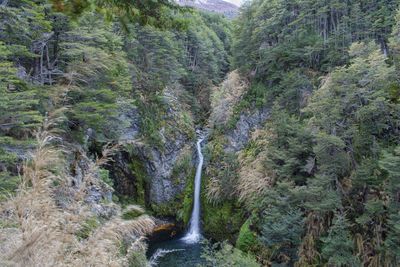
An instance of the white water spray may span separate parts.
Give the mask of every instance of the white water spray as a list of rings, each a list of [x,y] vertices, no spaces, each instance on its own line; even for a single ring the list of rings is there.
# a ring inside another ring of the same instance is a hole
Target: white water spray
[[[188,232],[183,238],[184,241],[188,243],[196,243],[200,240],[201,236],[200,229],[200,194],[201,182],[201,178],[203,163],[203,155],[201,149],[201,144],[204,138],[200,138],[197,142],[197,149],[198,157],[199,161],[197,166],[195,179],[194,202],[193,209],[190,222],[190,227]]]
[[[149,264],[151,267],[156,266],[159,264],[159,259],[170,253],[179,252],[177,251],[182,251],[185,249],[175,249],[169,250],[161,249],[157,249],[155,253],[152,256],[149,261]]]

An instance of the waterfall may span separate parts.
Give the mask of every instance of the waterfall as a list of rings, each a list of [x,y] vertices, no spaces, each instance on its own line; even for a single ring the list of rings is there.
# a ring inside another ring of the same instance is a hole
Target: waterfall
[[[190,222],[190,227],[188,231],[184,237],[183,240],[188,243],[195,243],[199,241],[201,237],[200,230],[200,194],[201,182],[201,178],[203,163],[203,155],[201,149],[201,144],[204,138],[200,138],[197,142],[197,152],[199,161],[197,166],[195,179],[194,202],[193,209]]]

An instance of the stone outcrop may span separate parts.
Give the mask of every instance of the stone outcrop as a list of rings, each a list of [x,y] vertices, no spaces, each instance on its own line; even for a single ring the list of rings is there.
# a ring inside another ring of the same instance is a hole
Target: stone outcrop
[[[118,182],[115,186],[117,192],[132,196],[138,194],[138,190],[145,190],[145,196],[146,204],[161,204],[170,202],[178,195],[182,193],[185,187],[186,181],[186,177],[172,177],[174,167],[184,154],[191,150],[194,134],[194,125],[190,125],[186,130],[182,125],[183,121],[182,109],[178,100],[173,90],[165,90],[164,95],[167,104],[166,113],[163,120],[167,121],[157,134],[160,136],[160,144],[152,144],[147,141],[145,137],[141,136],[140,127],[140,114],[139,110],[135,108],[125,112],[120,116],[126,123],[127,127],[122,130],[120,141],[123,148],[113,158],[114,161],[110,169],[113,180]],[[138,189],[137,186],[139,179],[145,179],[146,184],[144,188]],[[144,169],[144,173],[131,169],[139,167],[131,165],[134,163]]]
[[[151,203],[161,204],[162,203],[166,203],[174,199],[176,195],[181,193],[184,189],[186,181],[176,181],[171,175],[175,165],[188,145],[189,140],[184,135],[178,135],[176,139],[167,141],[163,149],[151,147],[142,147],[138,149],[144,161],[148,176],[149,174],[151,180],[149,188],[150,190],[149,199]]]
[[[261,128],[268,118],[270,114],[270,110],[267,108],[261,108],[250,112],[248,111],[241,114],[239,119],[236,124],[235,128],[231,130],[226,133],[226,137],[228,141],[228,143],[225,148],[225,152],[236,152],[244,148],[244,147],[248,142],[251,136],[251,132],[258,128]]]

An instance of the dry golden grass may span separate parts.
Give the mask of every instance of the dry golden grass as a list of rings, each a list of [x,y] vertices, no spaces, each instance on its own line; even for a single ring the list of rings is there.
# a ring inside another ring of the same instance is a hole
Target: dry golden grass
[[[95,232],[84,242],[79,242],[75,243],[75,247],[70,252],[64,260],[64,264],[68,266],[127,266],[130,251],[143,251],[146,249],[144,241],[144,236],[152,231],[155,226],[153,219],[146,215],[143,215],[134,220],[123,220],[117,217],[104,224],[103,226],[95,230]],[[126,238],[135,240],[128,249],[128,253],[125,255],[121,255],[120,251],[121,241]]]
[[[303,239],[299,250],[299,259],[295,264],[296,267],[316,266],[313,263],[317,262],[322,257],[316,248],[316,241],[315,237],[311,234],[307,234]]]
[[[102,158],[90,163],[82,182],[79,188],[71,188],[71,178],[66,170],[67,163],[64,159],[63,153],[66,149],[57,145],[61,140],[56,134],[56,128],[59,118],[58,111],[46,118],[42,129],[37,133],[37,145],[31,159],[24,166],[21,184],[16,195],[0,205],[0,220],[8,224],[0,229],[0,266],[38,266],[42,267],[51,266],[127,266],[129,253],[144,250],[143,236],[151,232],[154,227],[154,221],[150,217],[143,215],[133,220],[124,220],[120,219],[121,211],[119,210],[115,216],[93,231],[86,240],[78,240],[77,232],[88,218],[95,216],[89,204],[84,201],[87,192],[86,188],[93,185],[106,186],[98,177],[98,168],[107,162],[109,156],[115,148],[111,147],[105,149]],[[59,193],[60,189],[71,197],[66,208],[61,209],[57,204],[55,192]],[[119,250],[122,239],[127,238],[133,242],[126,255],[121,255]],[[139,210],[137,206],[129,208]]]
[[[328,230],[329,226],[329,222],[332,220],[331,215],[322,216],[317,212],[310,212],[307,216],[305,225],[307,226],[306,233],[305,237],[303,239],[298,252],[299,258],[295,265],[296,267],[315,266],[321,257],[320,253],[318,251],[317,246],[317,242],[324,233]]]
[[[53,266],[58,263],[59,251],[62,250],[63,239],[68,236],[63,233],[62,224],[62,213],[57,207],[53,197],[53,193],[51,189],[53,182],[59,180],[60,176],[57,173],[62,171],[58,167],[60,163],[59,151],[51,145],[59,139],[50,130],[57,121],[50,119],[46,119],[42,130],[37,133],[37,146],[31,160],[24,164],[22,182],[16,195],[1,206],[2,214],[8,214],[8,218],[20,232],[14,236],[9,237],[14,240],[14,248],[9,250],[6,254],[2,255],[4,262],[12,262],[12,266]]]
[[[211,98],[211,103],[212,111],[210,115],[210,127],[212,128],[217,125],[225,125],[233,114],[233,110],[235,105],[241,100],[244,94],[248,88],[248,81],[242,78],[237,70],[229,73],[226,79],[220,87],[214,89]]]
[[[238,182],[236,188],[236,193],[240,201],[246,203],[251,203],[254,201],[274,184],[274,175],[273,171],[266,169],[265,164],[267,157],[267,151],[264,149],[255,155],[247,152],[246,150],[240,152],[238,156],[240,166]],[[267,147],[268,143],[265,137],[269,132],[262,130],[257,130],[252,133],[252,140],[255,144],[256,147]]]
[[[206,187],[207,201],[212,204],[215,205],[219,204],[222,200],[223,199],[222,194],[222,188],[220,180],[216,177],[212,176],[213,177],[210,177]]]

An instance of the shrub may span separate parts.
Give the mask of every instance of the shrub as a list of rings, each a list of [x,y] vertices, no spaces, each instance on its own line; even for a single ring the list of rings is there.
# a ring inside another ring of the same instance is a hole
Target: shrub
[[[206,261],[208,266],[231,267],[257,267],[261,265],[257,263],[255,258],[248,254],[244,253],[238,249],[234,248],[233,246],[226,242],[218,243],[211,245],[206,243],[203,251],[202,256]]]
[[[245,252],[251,251],[251,249],[255,247],[258,242],[257,240],[256,233],[253,232],[250,228],[250,226],[251,222],[249,218],[242,226],[239,233],[236,243],[236,247],[241,250]]]

